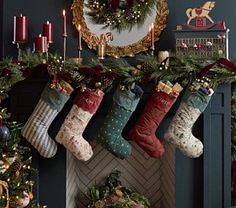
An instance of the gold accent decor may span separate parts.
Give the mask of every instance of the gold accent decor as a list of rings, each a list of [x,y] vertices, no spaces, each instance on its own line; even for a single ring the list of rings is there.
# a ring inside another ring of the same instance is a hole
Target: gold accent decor
[[[138,53],[148,50],[150,46],[151,40],[151,38],[147,30],[147,35],[137,42],[136,43],[121,47],[119,46],[106,45],[106,55],[117,57],[131,56],[131,57]],[[89,47],[94,49],[95,51],[96,49],[96,45],[90,42],[91,32],[87,25],[85,21],[83,8],[84,10],[84,0],[73,0],[73,2],[71,8],[73,15],[73,23],[77,29],[78,28],[80,24],[81,26],[82,36],[83,40],[87,43]],[[167,4],[167,0],[157,0],[157,5],[155,22],[154,23],[155,41],[158,41],[160,36],[161,32],[165,29],[167,21],[167,16],[169,12]]]
[[[97,49],[97,55],[98,59],[104,59],[105,51],[105,50],[107,46],[108,45],[103,44],[99,44],[95,47],[97,47],[96,51]]]

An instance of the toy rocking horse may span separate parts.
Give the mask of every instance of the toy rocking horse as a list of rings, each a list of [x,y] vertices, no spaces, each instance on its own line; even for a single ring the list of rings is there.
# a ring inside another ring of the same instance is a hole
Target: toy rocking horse
[[[202,7],[198,8],[190,8],[186,10],[186,14],[188,18],[188,19],[187,23],[182,24],[185,26],[186,26],[191,29],[196,30],[205,30],[213,28],[214,26],[218,26],[219,29],[225,29],[225,23],[222,21],[214,22],[210,16],[209,17],[209,13],[215,6],[215,2],[213,1],[207,1]],[[197,20],[196,21],[196,25],[194,25],[190,24],[193,19]],[[209,20],[210,24],[207,24],[207,19]]]
[[[214,2],[209,1],[205,3],[202,7],[198,8],[193,8],[193,9],[191,8],[187,9],[186,14],[188,17],[187,25],[188,24],[189,25],[192,19],[193,20],[194,18],[201,17],[206,17],[211,23],[215,23],[214,22],[210,16],[209,17],[209,12],[214,8],[215,4],[215,2]]]

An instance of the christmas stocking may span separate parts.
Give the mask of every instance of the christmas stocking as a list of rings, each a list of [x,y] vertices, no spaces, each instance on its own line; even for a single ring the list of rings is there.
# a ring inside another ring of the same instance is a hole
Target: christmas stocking
[[[22,134],[26,139],[30,143],[35,147],[42,156],[48,158],[52,157],[56,154],[57,148],[56,143],[52,140],[48,134],[48,129],[50,125],[54,119],[61,110],[69,98],[70,94],[73,90],[69,84],[65,82],[61,81],[61,82],[53,85],[47,84],[42,93],[39,101],[32,114],[24,126],[22,130]]]
[[[70,151],[74,154],[74,156],[80,160],[87,161],[92,157],[93,153],[92,149],[89,143],[84,139],[82,135],[87,125],[92,117],[96,112],[103,98],[104,93],[100,90],[93,91],[89,89],[84,90],[86,91],[79,91],[74,101],[74,104],[71,110],[67,116],[56,137],[56,141],[62,144]]]
[[[193,125],[196,121],[200,115],[206,108],[210,100],[213,93],[212,89],[206,86],[202,86],[197,89],[192,88],[187,90],[181,103],[168,129],[164,137],[168,141],[173,144],[178,148],[179,148],[182,153],[190,157],[195,158],[200,156],[203,152],[203,145],[201,141],[192,135],[192,129]]]
[[[124,159],[131,155],[131,147],[129,143],[122,137],[122,131],[124,127],[129,119],[133,111],[135,110],[138,103],[143,92],[141,88],[137,86],[132,90],[122,89],[118,87],[113,96],[113,103],[111,107],[109,112],[106,117],[103,125],[98,133],[97,142],[103,146],[109,151],[117,157],[121,159]]]
[[[152,157],[161,157],[164,153],[164,147],[156,136],[155,133],[160,123],[175,102],[182,88],[179,84],[174,85],[174,86],[170,83],[166,84],[160,81],[157,87],[153,91],[139,119],[135,125],[129,133],[129,138],[134,141],[146,152]]]

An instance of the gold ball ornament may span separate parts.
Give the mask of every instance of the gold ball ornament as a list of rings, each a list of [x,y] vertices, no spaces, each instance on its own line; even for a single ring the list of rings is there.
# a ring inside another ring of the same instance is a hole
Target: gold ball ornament
[[[102,84],[101,82],[96,82],[95,85],[96,88],[100,88]]]
[[[24,196],[25,197],[16,199],[16,202],[19,207],[20,208],[22,208],[28,206],[28,205],[30,201],[30,199],[29,194],[24,191],[24,193],[23,191]]]
[[[86,88],[87,90],[86,86],[82,86],[81,88],[81,92],[85,92]]]
[[[42,64],[46,64],[47,62],[47,60],[45,59],[43,59],[41,60]]]
[[[16,171],[15,176],[18,177],[19,177],[20,173],[20,171]]]
[[[120,90],[124,91],[125,90],[125,86],[121,85],[120,86]]]

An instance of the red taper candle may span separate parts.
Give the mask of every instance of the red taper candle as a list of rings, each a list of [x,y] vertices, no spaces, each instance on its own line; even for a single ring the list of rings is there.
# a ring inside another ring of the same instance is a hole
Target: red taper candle
[[[47,37],[47,42],[49,43],[53,43],[53,27],[52,22],[51,24],[48,20],[47,22],[43,24],[43,36]]]
[[[24,16],[22,14],[19,16],[14,16],[14,32],[13,43],[26,43],[28,39],[28,17]]]
[[[67,11],[63,10],[63,36],[67,36],[67,19],[66,12]]]
[[[40,34],[39,36],[34,38],[34,52],[39,52],[43,53],[47,52],[47,37],[43,36]]]
[[[82,39],[81,26],[79,23],[78,30],[78,50],[82,50],[81,37]]]

